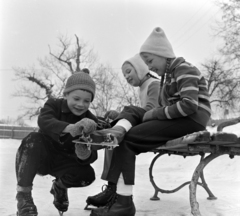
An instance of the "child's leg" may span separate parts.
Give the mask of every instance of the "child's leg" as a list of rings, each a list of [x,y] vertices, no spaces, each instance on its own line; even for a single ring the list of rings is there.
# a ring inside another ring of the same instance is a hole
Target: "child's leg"
[[[44,139],[42,135],[38,133],[30,133],[27,137],[23,139],[21,145],[17,151],[16,160],[16,166],[17,188],[17,194],[16,198],[18,202],[17,206],[18,210],[18,216],[30,215],[34,216],[38,214],[37,209],[33,201],[31,192],[34,178],[39,168],[43,165],[43,161],[46,161],[47,153],[43,143]]]
[[[45,140],[43,136],[39,133],[37,133],[33,132],[23,139],[21,145],[18,150],[17,152],[16,159],[16,168],[17,186],[17,190],[25,192],[24,191],[28,192],[31,191],[33,183],[34,178],[37,173],[39,168],[44,165],[44,162],[46,162],[47,152],[45,148],[44,143]]]
[[[98,207],[105,206],[111,199],[116,193],[116,183],[111,182],[109,181],[108,183],[102,186],[101,191],[94,195],[90,196],[88,196],[86,202],[87,202],[87,206],[90,205],[96,206]],[[106,179],[107,176],[109,171],[113,153],[113,152],[114,151],[105,149],[104,162],[104,166],[102,175],[101,179]],[[89,208],[87,207],[86,207],[87,209]]]
[[[136,155],[142,153],[147,152],[155,148],[165,144],[169,140],[171,140],[195,132],[203,130],[205,128],[201,125],[188,118],[181,118],[183,119],[166,120],[162,121],[156,120],[145,122],[134,127],[127,133],[124,140],[119,147],[114,148],[110,166],[109,167],[109,171],[106,176],[105,180],[117,183],[121,172],[123,174],[126,185],[134,185],[135,173],[135,165]]]
[[[106,206],[105,208],[100,208],[92,210],[92,214],[90,215],[97,216],[106,216],[125,215],[134,216],[136,212],[135,206],[133,202],[132,195],[132,190],[133,186],[131,185],[126,185],[124,182],[123,176],[121,172],[117,184],[117,191],[116,195],[112,198]]]
[[[133,127],[141,123],[142,123],[142,119],[146,111],[143,108],[134,106],[125,106],[124,108],[118,116],[111,124],[111,125],[115,125],[119,120],[124,119],[125,119],[131,123],[132,127]]]
[[[50,192],[53,194],[54,198],[54,202],[53,202],[55,206],[59,211],[64,212],[68,210],[69,203],[68,196],[68,188],[77,187],[85,187],[91,184],[95,179],[95,174],[93,169],[90,165],[89,162],[85,161],[78,160],[74,153],[72,154],[61,152],[57,156],[54,161],[54,167],[49,174],[57,178],[54,181]],[[94,154],[94,152],[91,153]]]
[[[133,189],[133,185],[127,185],[124,183],[124,179],[122,173],[121,173],[118,180],[117,185],[117,194],[124,196],[130,196],[134,193],[132,191]]]
[[[63,185],[67,188],[80,187],[85,187],[90,185],[95,179],[95,173],[93,168],[89,165],[79,166],[79,164],[75,164],[75,167],[73,167],[70,170],[60,177],[57,177],[58,181],[61,181]]]
[[[67,212],[69,204],[68,193],[68,188],[77,187],[84,187],[90,185],[95,179],[95,174],[93,169],[87,161],[82,161],[83,164],[81,166],[81,161],[77,159],[75,153],[70,154],[63,152],[59,152],[57,155],[53,156],[54,159],[52,168],[49,174],[57,178],[53,182],[50,192],[54,197],[53,205],[61,212]]]
[[[92,216],[102,216],[106,215],[111,216],[116,215],[116,212],[120,214],[124,215],[125,211],[129,211],[130,212],[129,208],[133,210],[131,198],[132,197],[128,195],[132,192],[125,186],[134,184],[135,172],[135,155],[144,152],[148,151],[164,144],[169,140],[186,135],[187,134],[202,130],[205,128],[189,118],[180,118],[182,119],[168,120],[162,121],[156,120],[145,122],[134,127],[127,133],[121,145],[113,150],[113,156],[111,160],[110,168],[106,180],[114,182],[117,182],[117,197],[119,197],[118,201],[106,212],[102,209],[94,210]],[[123,174],[125,183],[124,185],[121,176],[121,172]],[[133,213],[128,215],[134,215]],[[121,196],[125,194],[126,196]]]
[[[63,183],[62,183],[61,179],[57,179],[53,181],[52,187],[50,191],[50,193],[54,196],[54,200],[53,202],[54,206],[58,209],[59,212],[66,212],[68,210],[69,202],[68,196],[67,189]]]

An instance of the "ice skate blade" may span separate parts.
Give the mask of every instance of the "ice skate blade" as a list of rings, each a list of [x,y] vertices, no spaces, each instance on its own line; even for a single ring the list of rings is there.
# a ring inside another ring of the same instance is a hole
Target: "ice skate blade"
[[[37,213],[30,213],[27,215],[32,216],[37,216],[39,214]],[[16,214],[7,215],[10,216],[15,216],[15,215],[19,216],[19,215],[18,211]]]
[[[58,210],[59,216],[63,216],[63,213],[65,212],[59,211]]]
[[[90,142],[88,141],[86,142],[82,140],[73,140],[74,143],[79,144],[86,145],[89,151],[90,150],[98,150],[98,146],[99,148],[100,149],[105,148],[109,150],[113,150],[114,148],[119,146],[118,143],[117,138],[115,137],[113,137],[113,139],[99,143]],[[92,146],[97,146],[95,147]]]
[[[94,205],[94,208],[91,204],[87,204],[84,209],[85,210],[93,210],[99,208],[95,206]],[[89,207],[90,206],[91,206],[93,207]]]

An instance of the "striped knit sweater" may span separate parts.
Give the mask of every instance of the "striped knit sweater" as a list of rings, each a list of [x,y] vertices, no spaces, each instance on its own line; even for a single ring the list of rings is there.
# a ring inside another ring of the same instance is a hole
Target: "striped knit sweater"
[[[165,83],[160,96],[159,101],[161,105],[153,110],[152,114],[153,119],[159,119],[159,120],[180,118],[188,116],[189,117],[196,122],[206,127],[208,121],[211,115],[211,110],[208,91],[205,79],[197,68],[193,66],[189,63],[184,60],[186,59],[179,57],[181,58],[177,58],[171,63],[169,72],[171,75],[171,82]]]

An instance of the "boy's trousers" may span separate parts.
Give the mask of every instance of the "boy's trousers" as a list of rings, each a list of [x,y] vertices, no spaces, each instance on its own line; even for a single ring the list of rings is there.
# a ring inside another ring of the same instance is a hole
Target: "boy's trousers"
[[[136,155],[147,152],[164,144],[168,141],[195,132],[200,131],[205,129],[205,127],[197,123],[190,118],[186,117],[176,119],[166,120],[153,120],[142,123],[142,117],[146,111],[139,107],[129,106],[125,107],[118,117],[113,123],[114,124],[119,120],[124,118],[131,122],[133,127],[126,134],[123,141],[119,145],[119,147],[113,148],[110,159],[106,160],[105,159],[104,170],[102,174],[102,179],[112,182],[117,183],[120,173],[122,173],[124,178],[125,184],[132,185],[134,184],[135,172],[135,165]]]
[[[21,144],[17,152],[16,161],[16,167],[17,185],[24,187],[30,187],[33,185],[33,181],[36,174],[43,175],[49,174],[61,180],[64,185],[68,188],[73,187],[81,187],[89,185],[95,180],[95,174],[93,169],[87,161],[81,164],[81,161],[79,160],[74,152],[64,151],[58,151],[60,150],[55,148],[52,140],[43,134],[38,132],[33,132],[23,139]]]

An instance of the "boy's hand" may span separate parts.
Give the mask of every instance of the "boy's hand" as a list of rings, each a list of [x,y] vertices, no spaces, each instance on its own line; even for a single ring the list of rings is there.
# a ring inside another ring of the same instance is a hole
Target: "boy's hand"
[[[78,158],[82,160],[85,160],[90,157],[91,153],[91,150],[88,150],[87,146],[82,144],[77,144],[76,142],[75,147],[75,152]]]
[[[97,127],[97,123],[91,119],[87,118],[83,118],[83,119],[74,124],[70,126],[69,131],[69,132],[72,136],[73,137],[80,135],[83,133],[88,135],[89,134],[95,131]]]
[[[104,119],[108,118],[112,120],[116,119],[119,114],[117,111],[113,110],[108,110],[110,111],[107,111],[104,117]]]

